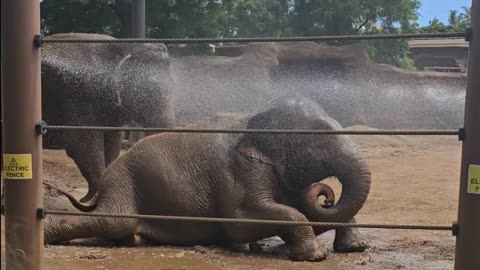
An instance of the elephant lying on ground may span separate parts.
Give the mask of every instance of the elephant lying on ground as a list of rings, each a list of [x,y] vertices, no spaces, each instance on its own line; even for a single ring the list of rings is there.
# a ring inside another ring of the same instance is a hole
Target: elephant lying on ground
[[[367,199],[370,187],[370,172],[366,162],[360,155],[353,142],[348,136],[331,135],[261,134],[246,134],[239,136],[220,134],[159,134],[141,140],[109,166],[102,178],[97,195],[87,204],[75,203],[80,210],[101,213],[170,215],[303,221],[354,222],[354,217]],[[293,260],[319,261],[326,257],[325,251],[315,238],[316,234],[323,233],[326,229],[315,230],[309,226],[288,227],[271,225],[170,222],[146,220],[61,216],[49,215],[45,224],[45,243],[57,243],[77,238],[100,237],[115,241],[123,241],[136,233],[149,241],[160,244],[183,245],[240,243],[253,242],[264,238],[279,235],[289,247],[289,257]],[[327,115],[317,104],[301,98],[288,100],[252,117],[248,122],[248,128],[284,129],[318,129],[338,130],[342,127]],[[338,176],[343,188],[339,201],[331,207],[324,207],[317,201],[318,193],[322,194],[321,188],[310,188],[311,184],[331,176]],[[345,228],[337,230],[333,249],[339,252],[363,251],[367,246],[356,229]]]
[[[55,125],[120,126],[134,120],[146,127],[173,127],[175,120],[171,94],[173,83],[169,69],[169,60],[166,46],[162,44],[127,44],[117,43],[111,44],[85,43],[47,43],[42,50],[42,105],[44,118],[48,124]],[[53,136],[62,136],[68,156],[72,158],[89,184],[89,192],[81,201],[88,201],[97,192],[97,182],[109,164],[120,154],[120,132],[81,130],[65,131],[61,134],[52,130],[47,137],[47,141]],[[51,35],[49,39],[65,38],[74,39],[114,39],[106,35],[72,33]]]

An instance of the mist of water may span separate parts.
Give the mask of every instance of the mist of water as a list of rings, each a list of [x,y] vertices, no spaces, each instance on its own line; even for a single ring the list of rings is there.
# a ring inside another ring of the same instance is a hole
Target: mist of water
[[[174,82],[165,82],[165,68],[155,64],[155,55],[146,52],[143,56],[152,60],[139,61],[137,56],[133,57],[129,54],[123,55],[104,44],[81,44],[82,48],[75,45],[61,45],[71,47],[46,49],[43,56],[43,63],[47,73],[54,71],[62,76],[53,82],[55,87],[45,87],[44,93],[51,88],[57,91],[61,88],[73,89],[68,94],[76,96],[75,102],[89,102],[101,100],[117,103],[124,101],[133,101],[128,105],[139,114],[148,114],[155,113],[145,106],[152,95],[151,87],[169,88],[176,100],[175,107],[177,118],[181,122],[207,121],[222,113],[252,114],[266,109],[279,99],[301,95],[319,103],[331,117],[339,121],[343,126],[362,125],[378,128],[405,128],[450,129],[462,126],[465,94],[465,79],[455,78],[419,76],[413,75],[397,76],[387,72],[373,72],[353,71],[338,66],[304,63],[272,65],[261,62],[253,63],[240,57],[206,56],[194,56],[171,59],[170,72]],[[106,117],[113,112],[105,111]],[[113,126],[119,123],[108,123]],[[115,53],[122,57],[114,57]]]
[[[209,57],[218,60],[223,64],[212,64],[192,57],[173,60],[171,70],[177,86],[175,92],[177,99],[177,117],[183,121],[207,120],[222,112],[251,114],[266,109],[278,99],[302,95],[317,102],[334,118],[344,126],[357,125],[365,125],[377,128],[456,129],[462,125],[465,96],[465,87],[464,80],[459,78],[433,78],[414,76],[398,78],[390,74],[353,72],[315,65],[297,65],[270,67],[259,65],[245,65],[228,62],[226,57]]]

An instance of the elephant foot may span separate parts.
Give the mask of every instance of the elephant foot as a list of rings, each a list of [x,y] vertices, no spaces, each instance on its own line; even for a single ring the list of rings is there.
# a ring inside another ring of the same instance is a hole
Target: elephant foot
[[[337,230],[337,235],[334,242],[334,252],[345,253],[362,252],[369,247],[368,243],[361,235],[357,228],[349,228],[345,229]]]
[[[320,243],[318,239],[315,239],[308,243],[300,246],[296,246],[288,247],[287,245],[283,245],[276,248],[273,253],[275,254],[284,256],[289,258],[293,261],[311,261],[311,262],[324,260],[327,256],[327,252],[325,247]]]

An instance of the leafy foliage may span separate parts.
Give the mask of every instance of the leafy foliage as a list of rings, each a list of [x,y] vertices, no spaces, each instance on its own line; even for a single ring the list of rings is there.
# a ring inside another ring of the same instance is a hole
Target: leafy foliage
[[[470,20],[471,8],[466,7],[462,7],[462,11],[460,12],[456,10],[450,10],[448,18],[448,25],[441,23],[436,17],[432,19],[429,23],[429,25],[420,29],[419,28],[420,32],[426,32],[430,33],[437,32],[463,32],[468,25],[470,24]]]
[[[406,32],[413,32],[417,27],[416,21],[418,18],[416,11],[420,5],[418,0],[355,0],[345,1],[323,0],[313,1],[301,0],[295,2],[292,17],[293,32],[305,35],[318,35],[325,34],[329,35],[350,34],[382,34]],[[411,62],[408,58],[408,45],[406,41],[402,40],[375,40],[377,41],[361,42],[367,49],[372,59],[378,62],[387,63],[407,68],[412,68]]]
[[[228,0],[223,2],[225,3],[226,12],[230,15],[230,29],[228,29],[226,34],[229,36],[280,36],[284,34],[288,25],[289,1],[285,0]]]
[[[120,33],[120,21],[113,8],[113,2],[101,1],[80,1],[58,0],[44,0],[41,4],[42,29],[45,34],[56,33],[75,32],[98,33],[103,33],[118,36]]]

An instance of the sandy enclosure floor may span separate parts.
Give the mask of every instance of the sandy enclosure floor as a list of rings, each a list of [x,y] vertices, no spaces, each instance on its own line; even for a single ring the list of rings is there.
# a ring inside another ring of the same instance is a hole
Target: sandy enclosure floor
[[[447,231],[417,231],[360,229],[372,245],[366,252],[350,254],[338,254],[331,251],[334,232],[330,232],[320,237],[331,252],[326,260],[318,263],[292,262],[287,259],[270,254],[268,249],[281,243],[279,239],[275,238],[264,240],[266,251],[260,252],[226,250],[219,247],[169,247],[165,246],[145,247],[123,247],[101,246],[89,244],[73,244],[66,246],[47,246],[45,250],[45,260],[47,269],[169,269],[353,269],[453,269],[455,238]],[[455,137],[431,136],[423,137],[389,136],[371,136],[369,137],[353,137],[368,160],[373,174],[371,191],[368,201],[357,217],[358,223],[416,224],[431,225],[450,225],[456,218],[461,145]],[[86,185],[74,163],[65,155],[64,151],[54,150],[44,150],[44,169],[45,179],[65,180],[64,184],[75,190],[74,194],[80,197]],[[2,216],[2,269],[5,269],[4,225]],[[338,183],[333,180],[328,180],[335,189],[338,198],[340,192]]]

